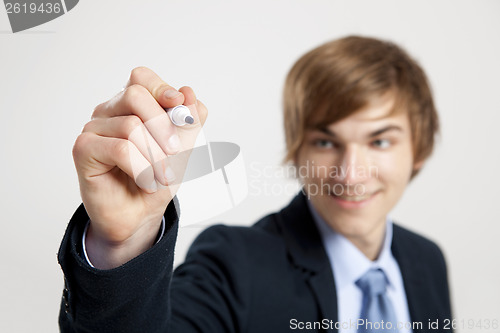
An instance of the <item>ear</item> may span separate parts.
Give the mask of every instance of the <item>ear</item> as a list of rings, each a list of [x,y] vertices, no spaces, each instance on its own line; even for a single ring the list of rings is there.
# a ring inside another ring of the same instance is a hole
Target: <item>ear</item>
[[[414,163],[413,168],[414,171],[420,170],[423,166],[425,162],[425,160],[420,160],[422,161],[418,161]]]

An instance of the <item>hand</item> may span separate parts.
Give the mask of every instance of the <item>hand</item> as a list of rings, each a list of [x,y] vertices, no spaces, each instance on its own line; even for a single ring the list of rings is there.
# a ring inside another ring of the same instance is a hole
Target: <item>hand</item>
[[[197,136],[207,117],[207,109],[196,97],[192,89],[188,87],[182,87],[177,91],[148,68],[140,67],[132,70],[130,78],[124,90],[110,100],[99,105],[94,110],[91,121],[86,124],[73,146],[73,157],[78,175],[81,195],[86,210],[91,220],[86,242],[87,252],[94,266],[100,268],[110,268],[119,266],[151,247],[158,232],[163,213],[177,191],[185,170],[190,150],[193,146]],[[173,125],[164,108],[173,107],[182,104],[190,108],[195,123],[179,127]]]

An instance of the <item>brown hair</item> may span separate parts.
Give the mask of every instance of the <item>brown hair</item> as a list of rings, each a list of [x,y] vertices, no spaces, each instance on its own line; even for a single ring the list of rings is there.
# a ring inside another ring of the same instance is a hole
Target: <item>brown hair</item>
[[[436,135],[439,130],[439,122],[428,81],[422,68],[403,50],[393,43],[372,38],[356,36],[350,36],[323,44],[302,56],[294,65],[286,78],[284,90],[284,124],[287,152],[283,162],[295,161],[298,151],[303,143],[306,130],[327,125],[343,119],[368,105],[370,101],[387,93],[392,93],[395,99],[393,113],[407,111],[411,128],[414,162],[424,161],[432,153]],[[410,177],[412,178],[420,171],[415,169]]]

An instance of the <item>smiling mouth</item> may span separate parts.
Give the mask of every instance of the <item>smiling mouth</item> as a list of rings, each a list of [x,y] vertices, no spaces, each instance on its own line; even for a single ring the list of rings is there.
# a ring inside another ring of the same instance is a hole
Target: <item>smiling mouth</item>
[[[346,201],[354,202],[358,202],[366,200],[370,198],[377,193],[379,192],[377,190],[376,192],[372,192],[372,193],[359,196],[353,195],[337,195],[334,193],[330,193],[330,195],[336,198]]]

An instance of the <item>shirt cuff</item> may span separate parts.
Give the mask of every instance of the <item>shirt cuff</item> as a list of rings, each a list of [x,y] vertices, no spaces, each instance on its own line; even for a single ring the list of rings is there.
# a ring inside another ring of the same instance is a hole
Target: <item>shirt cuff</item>
[[[86,237],[88,228],[90,224],[90,219],[89,219],[84,229],[82,237],[82,244],[83,254],[88,264],[93,268],[95,268],[94,266],[89,259],[86,249]],[[156,239],[155,244],[156,244],[161,240],[164,234],[165,230],[165,218],[164,216],[162,217],[161,228]]]

